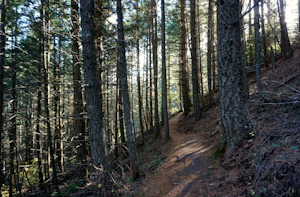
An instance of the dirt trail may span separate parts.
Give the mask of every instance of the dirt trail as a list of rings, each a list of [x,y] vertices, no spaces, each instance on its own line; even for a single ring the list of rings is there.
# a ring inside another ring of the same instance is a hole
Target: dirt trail
[[[212,163],[208,158],[212,154],[207,152],[210,147],[206,147],[203,138],[200,134],[201,128],[198,132],[189,134],[178,131],[178,124],[184,114],[180,113],[174,117],[169,121],[170,129],[170,135],[172,140],[162,145],[163,149],[166,146],[171,146],[168,150],[167,156],[160,168],[156,170],[151,174],[147,174],[140,187],[139,196],[168,196],[172,197],[177,196],[179,197],[184,196],[209,196],[209,187],[211,187],[216,180],[218,176],[216,172],[213,172],[214,168]]]

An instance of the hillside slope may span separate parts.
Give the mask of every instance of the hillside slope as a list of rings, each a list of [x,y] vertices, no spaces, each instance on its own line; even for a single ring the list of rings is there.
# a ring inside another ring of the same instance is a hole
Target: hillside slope
[[[247,141],[228,161],[224,161],[223,157],[217,153],[213,154],[221,137],[219,104],[203,114],[202,119],[195,123],[192,115],[184,118],[181,113],[170,120],[171,130],[171,141],[164,143],[162,137],[154,141],[149,140],[146,146],[140,149],[140,158],[144,158],[140,165],[145,177],[132,185],[133,195],[138,196],[264,196],[300,196],[300,190],[300,131],[300,61],[300,50],[296,50],[292,59],[277,61],[277,68],[273,73],[271,68],[263,70],[262,75],[263,88],[266,94],[266,103],[259,103],[259,99],[256,86],[255,76],[250,76],[249,82],[250,96],[246,106],[246,111],[250,126],[249,131],[253,138]]]

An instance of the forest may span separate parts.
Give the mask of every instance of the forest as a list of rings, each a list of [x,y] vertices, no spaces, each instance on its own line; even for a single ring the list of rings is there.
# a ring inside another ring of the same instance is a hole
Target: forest
[[[300,11],[300,0],[100,0],[1,0],[0,43],[0,196],[67,196],[142,196],[251,196],[255,197],[278,196],[300,196]]]

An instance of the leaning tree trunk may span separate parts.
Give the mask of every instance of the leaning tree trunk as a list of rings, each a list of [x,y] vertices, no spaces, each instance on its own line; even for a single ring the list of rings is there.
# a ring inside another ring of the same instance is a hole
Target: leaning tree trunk
[[[170,139],[169,132],[169,126],[167,102],[167,87],[166,68],[166,58],[165,35],[165,5],[164,0],[161,0],[162,20],[162,61],[162,97],[163,115],[164,125],[165,141],[167,141]]]
[[[192,75],[193,93],[193,97],[194,113],[197,121],[198,120],[199,120],[201,116],[200,102],[199,95],[199,89],[198,70],[198,60],[197,53],[196,26],[196,19],[195,9],[196,5],[195,0],[191,0],[190,2],[191,18],[190,22],[191,24],[191,37],[192,47],[191,51],[192,61]]]
[[[130,103],[128,90],[127,75],[127,70],[125,50],[125,43],[124,32],[123,21],[122,4],[121,0],[117,0],[117,5],[118,27],[118,38],[119,46],[120,64],[121,86],[123,96],[124,118],[126,129],[127,140],[129,151],[129,156],[131,171],[131,175],[133,181],[139,177],[139,168],[137,159],[136,148],[135,139],[133,133],[132,122],[130,112]]]
[[[219,82],[219,88],[221,112],[222,133],[223,132],[220,148],[226,151],[225,158],[231,154],[234,147],[240,145],[241,141],[246,137],[247,133],[245,129],[247,124],[245,109],[245,99],[243,99],[243,91],[244,91],[242,75],[243,63],[242,51],[243,43],[242,45],[241,24],[239,21],[241,9],[240,8],[239,0],[217,0],[217,10],[218,54]]]

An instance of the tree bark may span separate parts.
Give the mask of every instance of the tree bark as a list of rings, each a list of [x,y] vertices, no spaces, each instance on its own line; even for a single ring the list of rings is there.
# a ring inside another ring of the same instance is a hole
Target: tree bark
[[[97,60],[95,42],[94,8],[94,0],[80,0],[81,13],[82,38],[83,50],[83,65],[85,85],[85,96],[87,112],[88,120],[88,125],[89,137],[93,162],[94,165],[103,168],[103,177],[101,180],[102,187],[104,191],[108,188],[107,175],[105,171],[109,169],[105,152],[106,148],[104,138],[103,122],[102,105],[102,100],[100,97],[100,85],[101,81],[99,81],[99,70],[97,67],[98,63]]]
[[[137,78],[138,86],[138,93],[139,113],[139,124],[140,130],[142,137],[142,144],[144,144],[144,130],[143,126],[142,109],[142,99],[141,92],[140,75],[140,63],[139,59],[140,57],[139,42],[139,19],[140,21],[139,14],[139,9],[138,0],[136,1],[137,7],[136,6],[137,18],[137,70],[138,74]]]
[[[189,93],[189,77],[187,56],[187,52],[186,29],[186,0],[180,0],[181,2],[181,7],[180,5],[181,13],[181,59],[182,78],[181,82],[182,88],[182,92],[184,109],[184,113],[186,116],[188,115],[190,111],[191,103]]]
[[[4,69],[5,61],[5,54],[6,36],[5,32],[6,20],[6,0],[2,0],[1,20],[0,29],[0,111],[3,112],[4,97],[3,90]],[[4,136],[3,121],[3,113],[0,113],[0,189],[2,186],[3,183],[4,185],[5,176],[3,170],[4,161],[4,157],[3,155],[4,151],[2,151],[2,140]]]
[[[200,84],[200,88],[201,100],[201,104],[203,108],[204,106],[204,94],[203,81],[202,64],[202,59],[201,42],[201,24],[200,15],[199,0],[196,1],[198,1],[197,4],[197,13],[198,17],[197,15],[198,21],[198,33],[197,31],[198,35],[197,36],[199,40],[198,42],[199,44],[198,48],[199,58],[199,68]]]
[[[289,38],[288,33],[287,27],[285,19],[285,2],[284,4],[283,0],[279,0],[280,3],[280,5],[278,4],[278,0],[277,0],[279,16],[280,21],[281,33],[281,53],[284,58],[288,59],[292,57],[293,57],[293,52],[292,47],[291,47]]]
[[[245,111],[245,99],[243,99],[243,93],[244,89],[243,86],[242,71],[243,67],[242,48],[241,24],[238,20],[241,12],[239,0],[217,0],[217,10],[218,54],[219,82],[219,88],[221,112],[222,136],[220,148],[226,151],[225,158],[226,160],[232,152],[234,147],[240,145],[241,141],[246,137],[247,133],[245,130],[247,123]]]
[[[267,58],[267,48],[266,35],[265,28],[264,13],[264,3],[265,2],[261,1],[261,20],[262,36],[263,52],[264,56],[263,54],[263,59],[264,67],[268,68],[266,67],[268,67]]]
[[[77,138],[79,142],[76,143],[76,147],[79,147],[76,149],[77,153],[76,155],[77,157],[77,162],[82,162],[86,161],[86,157],[87,153],[86,154],[85,135],[85,122],[83,118],[83,113],[84,109],[83,104],[83,98],[81,88],[81,60],[80,56],[81,56],[79,48],[80,37],[79,30],[79,13],[78,0],[71,0],[71,17],[72,27],[71,32],[72,38],[71,36],[72,42],[72,56],[73,78],[74,101],[73,105],[74,105],[73,117],[74,123],[74,134],[79,138]],[[85,176],[82,174],[81,172],[81,176]]]
[[[159,124],[158,99],[158,59],[157,54],[158,36],[157,15],[157,9],[156,0],[151,0],[153,1],[152,6],[153,4],[153,13],[155,22],[154,23],[155,30],[156,31],[152,32],[153,38],[152,43],[153,41],[153,61],[154,79],[154,123],[154,134],[156,139],[159,136],[160,132]]]
[[[198,70],[198,60],[197,53],[196,26],[196,18],[195,9],[196,5],[195,0],[191,0],[190,2],[191,18],[190,22],[191,26],[191,42],[192,46],[191,50],[192,66],[192,77],[193,93],[193,97],[194,113],[197,121],[198,120],[199,120],[201,116],[200,102],[199,95],[199,89]]]
[[[170,139],[169,130],[168,109],[167,102],[167,87],[166,68],[166,48],[165,44],[166,44],[165,25],[165,4],[164,0],[161,0],[161,5],[162,27],[162,99],[163,113],[164,127],[165,141],[167,141]]]
[[[42,74],[41,70],[43,63],[43,37],[43,17],[41,17],[40,20],[39,42],[39,57],[37,77],[38,83],[38,88],[37,95],[38,93],[37,100],[37,107],[36,134],[36,145],[38,160],[39,187],[41,191],[45,191],[42,168],[42,157],[41,138],[40,124],[41,122],[41,116],[42,110],[41,112],[41,107],[42,91],[41,93],[42,87]],[[41,7],[40,11],[40,15],[43,16],[43,10]]]
[[[59,196],[60,191],[59,191],[57,175],[54,154],[54,149],[52,141],[52,135],[50,121],[49,99],[49,91],[48,93],[49,85],[49,78],[50,58],[51,54],[50,53],[51,49],[50,32],[50,13],[48,10],[48,20],[47,18],[48,26],[48,33],[47,38],[44,36],[44,45],[45,43],[45,39],[47,39],[48,44],[47,48],[48,48],[47,56],[43,58],[45,59],[44,64],[44,96],[45,94],[44,104],[46,116],[47,137],[48,141],[47,139],[48,150],[50,150],[50,163],[52,170],[52,179],[54,187],[54,188]],[[50,7],[50,2],[48,0],[47,6],[49,10]],[[42,0],[42,4],[44,3],[43,0]]]
[[[253,37],[252,22],[252,11],[250,11],[249,14],[249,22],[248,20],[249,26],[249,33],[248,38],[249,50],[248,67],[249,67],[253,66],[254,62],[253,64]],[[249,8],[253,7],[252,6],[251,2],[253,1],[251,0],[249,2]]]
[[[259,11],[259,1],[261,0],[254,0],[255,10],[255,44],[256,62],[256,74],[257,84],[260,100],[262,103],[264,100],[264,94],[261,81],[261,48],[260,29],[260,25],[259,20],[260,16]]]
[[[212,95],[212,78],[211,74],[212,66],[211,58],[212,54],[212,36],[211,27],[213,26],[212,21],[213,7],[212,9],[213,4],[212,0],[209,0],[208,17],[208,22],[207,43],[207,74],[208,84],[209,102],[209,107],[212,107],[213,100]]]
[[[12,116],[10,119],[11,121],[11,125],[9,137],[9,158],[10,176],[9,181],[10,179],[9,188],[9,196],[12,197],[13,195],[13,180],[15,180],[15,185],[17,192],[18,190],[18,181],[17,176],[15,170],[16,167],[17,169],[17,166],[15,166],[15,161],[18,156],[16,153],[17,152],[16,131],[17,109],[16,88],[16,78],[15,51],[15,47],[14,47],[16,43],[13,42],[14,38],[12,36],[11,43],[12,47],[11,64],[10,69],[11,67],[11,80],[12,86],[11,90],[12,102],[12,109],[11,114],[12,112]],[[15,33],[14,29],[12,33],[12,34],[16,34]]]
[[[131,170],[131,174],[132,180],[139,178],[139,169],[136,152],[136,148],[135,139],[133,133],[132,122],[130,112],[130,105],[128,89],[127,76],[127,70],[125,50],[125,43],[124,32],[123,21],[122,4],[121,0],[117,0],[117,5],[118,27],[118,41],[119,45],[120,65],[121,87],[123,96],[124,118],[126,129],[126,133],[129,152],[129,157]]]

